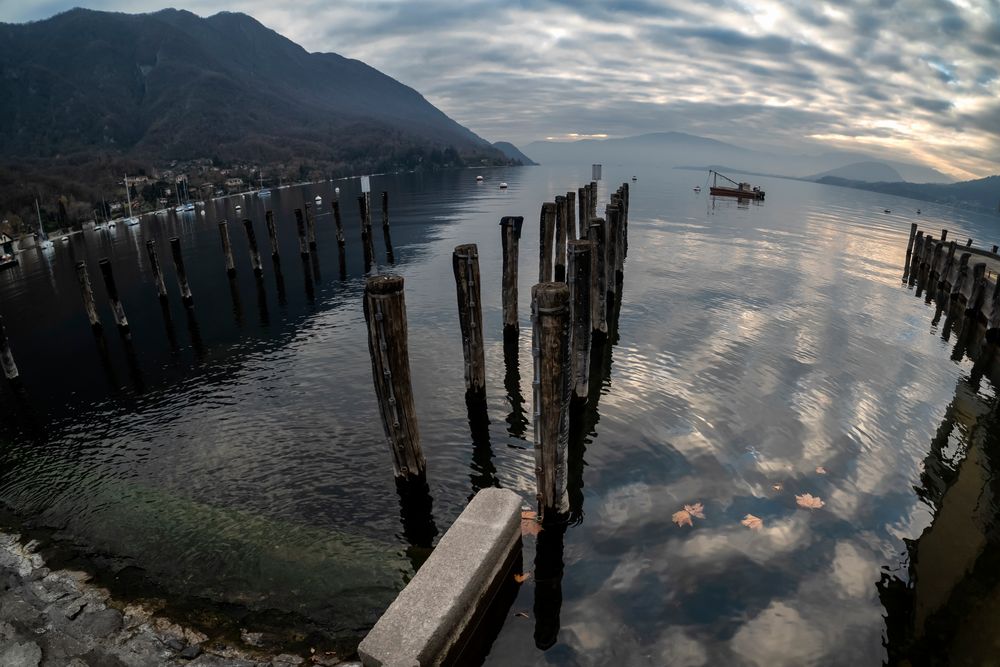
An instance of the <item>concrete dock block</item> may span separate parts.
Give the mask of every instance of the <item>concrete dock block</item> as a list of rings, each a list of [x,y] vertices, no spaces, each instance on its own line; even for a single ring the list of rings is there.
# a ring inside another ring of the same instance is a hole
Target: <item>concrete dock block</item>
[[[520,520],[522,497],[510,490],[487,488],[479,492],[441,539],[431,556],[389,607],[358,647],[359,656],[366,667],[426,667],[443,663],[473,628],[479,616],[489,604],[521,547]]]

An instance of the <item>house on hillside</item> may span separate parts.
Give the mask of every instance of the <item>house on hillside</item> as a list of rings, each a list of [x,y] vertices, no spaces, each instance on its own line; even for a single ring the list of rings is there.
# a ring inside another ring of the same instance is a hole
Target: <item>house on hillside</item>
[[[242,178],[233,177],[226,179],[225,184],[226,187],[230,192],[237,191],[237,192],[242,190],[244,186],[244,182]]]

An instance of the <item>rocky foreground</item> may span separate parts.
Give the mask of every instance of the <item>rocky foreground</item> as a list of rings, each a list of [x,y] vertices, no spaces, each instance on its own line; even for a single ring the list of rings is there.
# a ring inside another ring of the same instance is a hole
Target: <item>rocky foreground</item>
[[[254,654],[220,643],[210,642],[203,633],[174,624],[143,605],[118,604],[105,589],[88,584],[86,574],[68,571],[50,571],[30,543],[23,546],[16,536],[0,533],[0,667],[145,667],[157,665],[182,665],[224,667],[289,667],[295,665],[335,665],[360,667],[359,663],[343,663],[336,656],[313,654],[307,658],[290,654],[271,656]]]

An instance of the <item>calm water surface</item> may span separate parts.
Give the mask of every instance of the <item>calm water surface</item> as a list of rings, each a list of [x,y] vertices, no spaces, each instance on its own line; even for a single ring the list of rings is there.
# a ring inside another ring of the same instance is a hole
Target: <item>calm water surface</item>
[[[588,169],[538,167],[489,171],[478,186],[472,172],[377,177],[372,189],[389,191],[397,271],[405,276],[411,361],[430,489],[430,512],[402,512],[375,403],[361,302],[363,281],[355,180],[276,191],[266,204],[276,212],[282,256],[280,277],[268,258],[261,200],[209,202],[204,216],[148,218],[138,227],[78,235],[49,254],[23,252],[20,267],[0,275],[0,305],[24,383],[21,394],[5,388],[0,499],[18,525],[53,537],[67,554],[95,563],[120,592],[166,596],[183,608],[211,609],[234,627],[299,629],[298,640],[355,645],[477,490],[495,484],[533,498],[528,297],[536,272],[539,204],[586,182]],[[973,366],[931,322],[932,310],[900,281],[909,222],[991,244],[996,220],[873,193],[781,180],[755,179],[769,192],[766,204],[743,207],[693,192],[703,173],[605,166],[600,198],[632,176],[629,251],[616,341],[604,351],[593,407],[581,417],[571,454],[572,524],[525,540],[525,569],[530,571],[486,660],[490,664],[879,664],[887,657],[897,619],[880,579],[915,584],[908,549],[942,511],[942,495],[972,447],[977,419],[951,419],[958,394],[991,413],[995,389],[989,380],[970,382]],[[489,426],[471,425],[466,406],[451,257],[455,244],[479,243],[487,342]],[[499,218],[522,214],[520,355],[505,357],[501,335]],[[339,185],[347,236],[347,274],[340,276],[332,216],[318,217],[318,258],[305,264],[299,259],[292,210],[320,194],[325,214]],[[96,261],[110,256],[133,332],[129,343],[115,333]],[[98,339],[89,331],[73,269],[78,259],[89,263],[107,333]],[[181,237],[195,302],[192,312],[180,306],[166,240]],[[162,311],[148,273],[145,240],[156,242],[172,297]],[[253,279],[239,217],[251,215],[266,260],[263,281]],[[216,221],[228,217],[239,271],[232,283],[225,275]],[[673,513],[699,501],[706,517],[683,529],[670,521]],[[817,511],[797,508],[795,496],[807,492],[824,500]],[[918,602],[925,617],[945,605],[931,595]],[[939,465],[938,492],[926,493],[930,466]],[[747,513],[764,520],[759,532],[739,525]],[[376,248],[384,258],[375,210]],[[923,574],[934,585],[939,568]]]

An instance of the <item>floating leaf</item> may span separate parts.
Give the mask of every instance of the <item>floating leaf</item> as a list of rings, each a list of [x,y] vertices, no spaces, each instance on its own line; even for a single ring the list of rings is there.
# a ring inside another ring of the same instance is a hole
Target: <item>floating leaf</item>
[[[822,507],[826,504],[818,497],[813,496],[808,493],[800,495],[796,495],[796,502],[801,507],[811,509],[817,509]]]
[[[818,466],[816,469],[816,473],[822,475],[823,475],[827,474],[827,470],[822,466]]]
[[[763,523],[762,519],[758,517],[751,514],[747,514],[741,522],[742,525],[747,527],[753,530],[758,530],[763,527]]]
[[[530,535],[531,536],[537,536],[543,528],[537,517],[537,512],[528,510],[523,510],[521,514],[521,530],[522,536]]]
[[[704,519],[703,507],[702,503],[696,503],[692,505],[684,505],[683,509],[672,514],[672,521],[679,526],[693,526],[692,518]]]
[[[775,482],[777,483],[773,483],[771,487],[773,491],[778,492],[780,492],[783,488],[781,483],[779,482]]]
[[[530,573],[517,573],[519,574],[514,574],[514,578],[515,582],[519,583],[519,584],[524,582],[530,578]]]

